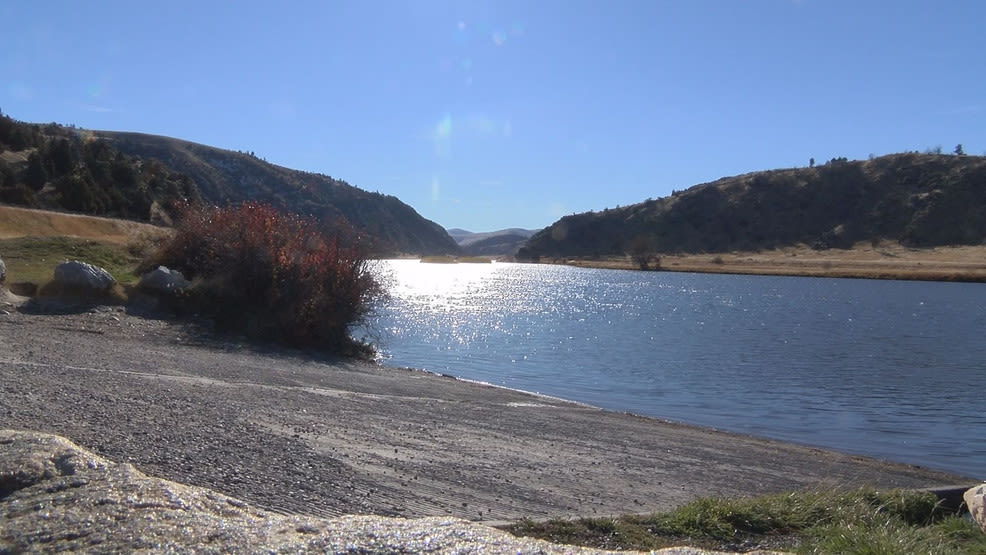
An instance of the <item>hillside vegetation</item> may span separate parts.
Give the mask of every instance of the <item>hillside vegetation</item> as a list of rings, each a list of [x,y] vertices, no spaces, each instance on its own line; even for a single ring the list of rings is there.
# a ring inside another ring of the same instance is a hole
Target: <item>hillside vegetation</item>
[[[875,244],[888,241],[911,247],[982,244],[986,238],[986,157],[910,153],[884,156],[865,161],[835,159],[822,166],[757,172],[698,185],[664,198],[615,209],[567,216],[532,237],[518,256],[527,259],[578,257],[639,256],[643,253],[657,254],[751,252],[804,244],[814,249],[847,248],[863,241]]]
[[[322,174],[298,171],[268,163],[250,154],[226,150],[171,138],[135,133],[98,131],[94,134],[128,156],[161,160],[170,168],[189,176],[203,198],[220,205],[236,204],[250,200],[267,203],[277,208],[331,222],[341,217],[358,230],[370,236],[375,244],[371,247],[379,253],[445,254],[458,252],[457,245],[441,226],[420,216],[414,209],[393,196],[369,192]]]
[[[266,202],[274,207],[331,222],[342,218],[366,236],[377,254],[405,253],[438,254],[458,252],[458,247],[439,225],[425,219],[395,197],[365,191],[328,176],[292,170],[267,163],[250,154],[230,151],[171,138],[131,133],[85,130],[53,124],[26,124],[0,114],[0,203],[170,224],[177,201],[186,200],[224,206],[251,200]]]

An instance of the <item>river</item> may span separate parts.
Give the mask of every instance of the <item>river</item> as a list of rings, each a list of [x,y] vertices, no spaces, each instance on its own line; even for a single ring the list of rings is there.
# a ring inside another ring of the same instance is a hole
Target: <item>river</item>
[[[610,409],[930,467],[982,479],[986,471],[986,284],[973,284],[617,271],[546,265],[502,264],[431,264],[404,260],[379,262],[376,269],[389,291],[364,331],[379,348],[384,364],[421,369],[582,402]]]

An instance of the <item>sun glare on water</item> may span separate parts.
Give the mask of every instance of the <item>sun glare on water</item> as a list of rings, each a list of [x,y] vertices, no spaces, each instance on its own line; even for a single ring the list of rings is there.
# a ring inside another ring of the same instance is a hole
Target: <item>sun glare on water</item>
[[[454,307],[461,311],[464,302],[468,304],[467,298],[487,288],[490,284],[490,279],[502,264],[447,264],[427,263],[416,260],[386,260],[378,262],[378,272],[389,294],[402,300],[437,311],[447,311]]]

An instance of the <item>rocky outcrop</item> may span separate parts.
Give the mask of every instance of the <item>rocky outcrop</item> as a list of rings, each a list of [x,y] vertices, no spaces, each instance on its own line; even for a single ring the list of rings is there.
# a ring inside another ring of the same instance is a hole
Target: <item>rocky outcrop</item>
[[[117,282],[109,272],[104,269],[85,262],[72,260],[61,263],[54,268],[54,282],[62,286],[90,290],[98,292],[107,291]]]
[[[183,290],[189,286],[190,282],[184,278],[183,274],[175,270],[171,270],[164,266],[158,266],[158,268],[143,274],[139,283],[139,287],[144,290],[155,293],[172,293]]]
[[[964,493],[963,498],[973,519],[977,522],[984,532],[986,532],[986,484],[982,484],[968,490]]]
[[[146,476],[128,464],[117,464],[85,450],[61,437],[40,433],[0,430],[0,552],[92,552],[251,552],[289,553],[306,552],[337,553],[597,553],[601,551],[553,544],[543,541],[516,537],[496,529],[453,518],[402,519],[370,516],[349,516],[332,519],[278,515],[255,508],[239,500],[208,490]],[[690,548],[672,548],[661,553],[687,555],[711,553]]]

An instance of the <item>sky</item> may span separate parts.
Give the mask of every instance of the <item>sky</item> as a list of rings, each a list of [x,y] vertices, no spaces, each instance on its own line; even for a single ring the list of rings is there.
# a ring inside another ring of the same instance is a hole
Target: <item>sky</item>
[[[254,154],[284,167],[327,174],[363,189],[396,196],[439,225],[479,232],[514,227],[540,229],[565,215],[635,203],[723,177],[764,169],[803,166],[841,156],[853,159],[904,151],[962,147],[969,154],[986,155],[986,1],[760,0],[283,1],[38,1],[0,2],[0,111],[18,120],[164,135]]]

